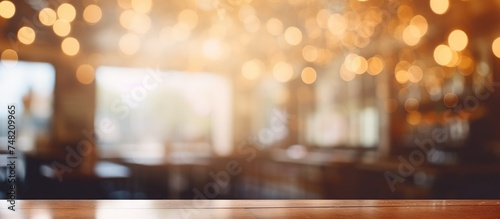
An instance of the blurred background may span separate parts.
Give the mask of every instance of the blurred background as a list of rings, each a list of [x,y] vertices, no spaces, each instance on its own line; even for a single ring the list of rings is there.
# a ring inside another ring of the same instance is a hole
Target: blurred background
[[[7,104],[16,105],[17,193],[19,199],[300,199],[321,198],[336,199],[500,198],[500,85],[500,0],[442,0],[199,0],[177,1],[143,0],[1,0],[0,5],[0,104],[1,198],[7,193]]]

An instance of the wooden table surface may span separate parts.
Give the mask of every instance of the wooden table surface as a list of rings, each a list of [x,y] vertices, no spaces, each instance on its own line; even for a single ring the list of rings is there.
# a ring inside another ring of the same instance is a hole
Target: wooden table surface
[[[406,219],[459,218],[489,218],[500,219],[500,200],[208,200],[83,200],[16,200],[15,212],[7,209],[8,204],[5,200],[0,203],[0,219],[35,219],[72,218],[76,219],[91,218],[141,219],[172,218],[186,219],[191,218],[212,218],[216,219],[233,218],[282,218],[286,219],[293,218],[359,218],[380,219],[402,218]]]

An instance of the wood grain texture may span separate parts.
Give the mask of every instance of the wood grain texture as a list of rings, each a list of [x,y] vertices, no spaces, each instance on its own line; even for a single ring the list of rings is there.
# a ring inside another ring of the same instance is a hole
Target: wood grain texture
[[[161,218],[212,218],[216,219],[233,218],[249,218],[253,219],[270,218],[281,218],[286,219],[293,218],[368,218],[372,219],[411,218],[419,219],[440,218],[500,218],[500,200],[195,200],[65,200],[17,200],[16,205],[16,212],[7,209],[7,204],[2,202],[0,212],[0,218],[16,219],[21,218],[41,218],[46,219],[75,218],[121,218],[125,219],[130,218],[152,219]]]

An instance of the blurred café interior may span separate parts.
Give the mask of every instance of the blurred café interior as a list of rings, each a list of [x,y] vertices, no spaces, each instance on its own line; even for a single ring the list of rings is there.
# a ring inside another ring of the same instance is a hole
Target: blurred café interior
[[[7,105],[15,104],[17,170],[17,193],[19,199],[392,199],[500,198],[500,113],[500,52],[500,0],[444,0],[170,0],[0,0],[0,7],[0,113],[1,199],[6,198],[7,182]]]

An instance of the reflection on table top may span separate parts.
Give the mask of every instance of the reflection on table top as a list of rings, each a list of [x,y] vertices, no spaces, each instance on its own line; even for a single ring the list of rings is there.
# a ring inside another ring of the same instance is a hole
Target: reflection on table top
[[[133,218],[153,219],[160,218],[212,218],[216,219],[233,218],[346,218],[370,218],[374,219],[381,218],[387,219],[394,218],[481,218],[500,218],[500,200],[16,200],[15,212],[7,209],[8,203],[2,201],[0,212],[0,218],[16,219],[20,218],[33,219],[70,218],[118,218],[122,219]]]

